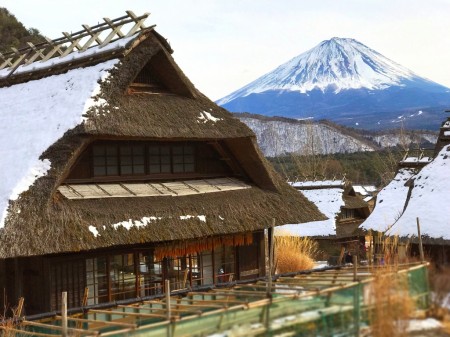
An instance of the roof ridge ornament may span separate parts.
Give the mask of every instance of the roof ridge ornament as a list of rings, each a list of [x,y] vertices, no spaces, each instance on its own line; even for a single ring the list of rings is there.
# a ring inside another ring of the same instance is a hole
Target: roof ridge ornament
[[[137,17],[132,11],[128,10],[125,15],[115,19],[103,18],[103,22],[91,27],[85,24],[82,25],[83,29],[74,33],[63,32],[63,37],[52,40],[46,37],[46,41],[35,45],[28,41],[28,46],[19,50],[12,48],[12,52],[0,54],[0,70],[8,68],[10,71],[6,77],[10,77],[19,66],[29,64],[40,61],[46,61],[56,56],[63,57],[68,55],[75,51],[84,51],[92,47],[97,46],[101,48],[114,41],[131,36],[137,32],[146,29],[144,22],[151,13],[145,13]],[[100,35],[108,31],[111,30],[106,37],[102,39]],[[121,32],[125,27],[129,29],[127,33]]]

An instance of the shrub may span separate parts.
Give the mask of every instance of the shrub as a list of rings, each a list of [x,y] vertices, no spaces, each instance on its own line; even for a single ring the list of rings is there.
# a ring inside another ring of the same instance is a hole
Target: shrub
[[[275,236],[275,265],[277,273],[282,273],[298,271],[310,269],[314,268],[314,259],[319,252],[317,242],[307,237],[283,236]]]

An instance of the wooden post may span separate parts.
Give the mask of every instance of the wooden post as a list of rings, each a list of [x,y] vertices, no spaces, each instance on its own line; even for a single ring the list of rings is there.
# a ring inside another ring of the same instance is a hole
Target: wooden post
[[[17,318],[21,318],[24,304],[24,297],[20,297],[19,300],[18,305],[16,309],[13,313],[16,319]],[[5,297],[4,296],[6,302],[6,295]]]
[[[343,246],[342,245],[339,257],[337,263],[339,265],[343,264],[343,262],[345,251],[345,247]],[[345,260],[344,263],[345,265]]]
[[[183,279],[183,283],[182,287],[183,289],[186,288],[186,285],[189,272],[189,268],[186,268],[184,272]]]
[[[358,263],[358,259],[357,255],[353,255],[353,281],[357,282],[357,272],[358,268],[357,263]]]
[[[274,264],[273,260],[274,256],[274,228],[272,227],[268,229],[268,233],[269,239],[268,237],[269,249],[269,263],[268,274],[267,293],[267,297],[271,297],[272,281],[273,264]],[[275,221],[275,219],[273,219],[273,221],[272,225],[274,225]]]
[[[165,294],[166,308],[166,312],[167,318],[170,322],[171,316],[170,297],[170,280],[165,280]]]
[[[67,337],[68,335],[67,331],[68,327],[67,312],[67,292],[62,292],[61,310],[62,322],[62,335],[63,337]]]
[[[417,223],[417,227],[419,243],[419,247],[420,257],[421,263],[424,263],[425,261],[423,248],[421,235],[420,226],[419,218],[417,217],[416,219]]]
[[[170,289],[170,281],[171,280],[167,279],[165,281],[165,292],[166,312],[166,316],[169,323],[167,327],[167,335],[168,337],[172,337],[172,330],[171,325],[172,327],[171,320],[171,308]]]

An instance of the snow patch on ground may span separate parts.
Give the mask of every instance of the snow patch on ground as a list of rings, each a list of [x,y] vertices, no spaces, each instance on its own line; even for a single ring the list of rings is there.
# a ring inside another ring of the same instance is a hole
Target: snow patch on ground
[[[438,329],[442,327],[442,324],[437,320],[433,318],[429,318],[421,320],[417,319],[413,319],[408,322],[407,332],[420,331],[425,330]]]

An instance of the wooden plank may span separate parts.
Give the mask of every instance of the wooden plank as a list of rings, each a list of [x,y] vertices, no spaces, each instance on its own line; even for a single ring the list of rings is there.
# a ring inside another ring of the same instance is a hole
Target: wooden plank
[[[62,58],[73,52],[75,48],[79,51],[80,50],[83,48],[79,45],[80,40],[81,42],[82,37],[74,38],[69,34],[67,32],[63,32],[63,34],[69,42],[72,42],[70,44],[60,57]]]
[[[102,197],[106,197],[108,196],[104,191],[94,184],[85,184],[81,185],[68,185],[85,199],[96,198]]]
[[[121,311],[113,311],[105,310],[93,309],[88,311],[90,312],[88,313],[98,313],[114,315],[128,316],[132,316],[148,318],[166,318],[166,315],[156,314],[151,314],[147,313],[147,314],[138,313]]]
[[[62,185],[58,187],[58,191],[65,197],[68,199],[83,199],[83,196],[78,193],[69,186],[67,185]]]
[[[96,319],[86,319],[82,318],[68,317],[68,320],[76,322],[96,323],[100,323],[105,325],[114,326],[121,326],[131,328],[136,328],[137,326],[136,324],[120,322],[111,321],[107,321]],[[54,317],[57,319],[61,319],[63,317],[59,316]]]
[[[169,182],[165,183],[161,183],[161,185],[162,185],[177,195],[188,195],[197,194],[197,192],[196,192],[190,188],[185,184],[181,182]]]
[[[201,193],[217,192],[221,190],[212,184],[204,180],[189,180],[184,182],[186,184],[190,186],[196,190],[200,193]]]
[[[155,308],[149,307],[135,306],[119,305],[116,307],[121,308],[134,309],[146,311],[160,312],[164,312],[167,310],[164,308]],[[174,307],[178,307],[178,305],[174,303],[175,304],[171,304],[171,311],[174,312],[180,312],[193,313],[197,314],[202,311],[198,310],[192,309],[172,308]]]
[[[115,336],[123,334],[128,335],[127,333],[130,332],[131,329],[130,328],[126,328],[126,329],[117,330],[103,333],[100,335],[103,337],[111,336]]]
[[[17,329],[9,327],[0,326],[1,331],[2,330],[5,330],[4,336],[8,336],[8,332],[15,332],[18,334],[15,336],[28,335],[43,337],[50,337],[61,336],[58,334],[51,334],[41,333],[33,331],[29,331],[25,330]]]
[[[122,183],[122,185],[128,189],[137,196],[158,196],[162,194],[161,192],[150,184],[142,183]]]
[[[40,327],[52,330],[63,331],[63,327],[59,326],[41,323],[40,323],[33,321],[29,321],[25,320],[21,322],[23,323],[21,324],[33,326]],[[70,332],[87,333],[97,335],[100,333],[97,331],[85,329],[68,328],[69,333]]]
[[[107,192],[110,196],[119,197],[129,197],[133,196],[133,194],[119,184],[97,184],[101,189]]]

